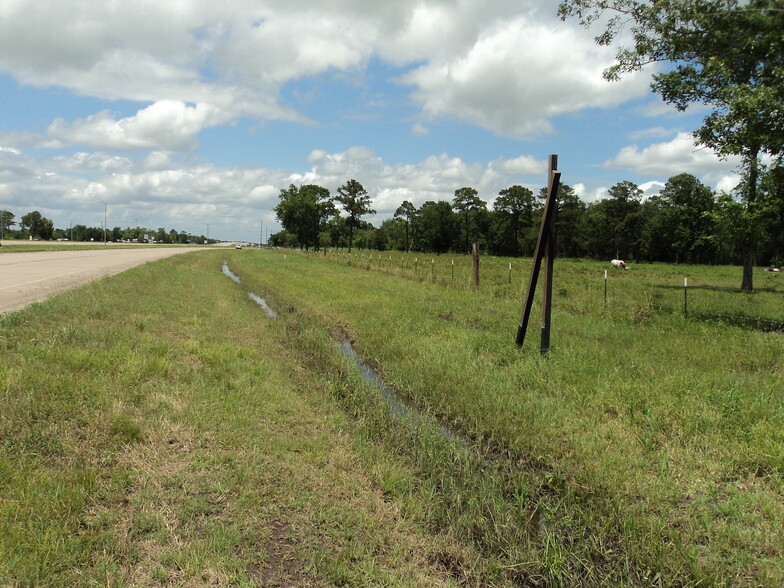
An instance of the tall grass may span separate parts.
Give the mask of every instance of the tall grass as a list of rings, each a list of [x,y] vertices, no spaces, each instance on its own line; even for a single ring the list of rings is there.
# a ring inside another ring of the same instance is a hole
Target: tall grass
[[[781,497],[784,468],[784,388],[782,335],[741,330],[724,324],[691,322],[679,314],[656,313],[639,279],[663,281],[682,268],[656,266],[622,276],[631,302],[607,307],[585,297],[603,298],[602,290],[574,277],[595,269],[585,262],[558,262],[552,352],[547,360],[540,358],[535,344],[518,351],[513,343],[521,301],[492,289],[474,292],[372,270],[368,264],[325,264],[323,258],[270,252],[246,252],[231,259],[232,269],[282,313],[293,343],[327,374],[341,368],[323,332],[350,337],[362,355],[381,370],[387,383],[439,423],[457,431],[475,447],[467,456],[437,432],[439,427],[391,428],[352,392],[342,399],[357,417],[366,419],[370,438],[382,439],[420,471],[417,483],[403,491],[406,507],[437,528],[447,529],[483,552],[499,581],[561,585],[781,585],[784,581],[784,502]]]

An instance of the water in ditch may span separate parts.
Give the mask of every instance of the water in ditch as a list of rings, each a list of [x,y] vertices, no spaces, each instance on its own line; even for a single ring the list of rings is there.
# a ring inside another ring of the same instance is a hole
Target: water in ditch
[[[360,356],[353,347],[349,340],[344,339],[337,345],[344,356],[352,362],[358,369],[363,378],[376,389],[380,392],[389,409],[390,414],[395,418],[403,419],[410,424],[418,425],[419,424],[432,423],[432,419],[427,419],[417,408],[404,400],[393,390],[386,385],[382,377],[366,362]],[[468,440],[442,424],[438,424],[437,428],[444,439],[456,445],[465,449],[470,447]],[[249,291],[248,296],[258,304],[269,318],[277,318],[278,314],[268,306],[265,299]],[[240,278],[232,272],[225,260],[221,271],[236,283],[241,283]]]
[[[355,364],[363,378],[380,392],[388,407],[390,414],[395,418],[402,419],[410,424],[416,425],[420,424],[431,425],[436,425],[441,437],[453,444],[456,448],[460,448],[466,451],[472,446],[466,438],[440,423],[436,423],[434,419],[428,418],[418,409],[405,400],[393,390],[386,385],[382,377],[366,362],[360,356],[353,347],[350,341],[344,339],[337,345],[345,357]]]
[[[270,308],[265,299],[249,291],[247,293],[248,297],[260,306],[268,318],[274,319],[278,317],[277,312]],[[222,273],[237,283],[242,283],[239,277],[231,271],[226,261],[224,261],[222,268]]]
[[[240,278],[231,271],[226,261],[224,261],[222,268],[222,273],[237,283],[240,283]]]

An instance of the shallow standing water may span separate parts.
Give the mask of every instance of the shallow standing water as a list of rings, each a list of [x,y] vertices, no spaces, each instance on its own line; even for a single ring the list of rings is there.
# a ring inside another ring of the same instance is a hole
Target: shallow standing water
[[[247,293],[248,297],[259,305],[265,313],[267,317],[273,319],[278,317],[277,312],[270,308],[265,299],[249,291]],[[222,273],[237,283],[242,283],[239,277],[231,271],[226,261],[224,261],[222,268]]]
[[[393,417],[402,418],[413,424],[436,424],[440,434],[444,439],[465,450],[469,449],[471,445],[466,438],[442,424],[438,423],[434,419],[428,418],[417,408],[406,401],[386,385],[382,377],[368,364],[362,359],[347,339],[343,339],[338,345],[343,355],[356,365],[364,379],[380,391],[389,408],[390,413]]]

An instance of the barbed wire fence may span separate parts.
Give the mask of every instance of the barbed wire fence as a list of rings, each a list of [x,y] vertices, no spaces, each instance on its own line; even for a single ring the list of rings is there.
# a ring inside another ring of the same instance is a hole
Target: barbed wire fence
[[[624,313],[639,316],[656,312],[680,313],[689,320],[721,322],[745,328],[766,331],[784,331],[784,290],[760,289],[750,292],[734,288],[690,283],[683,277],[679,283],[646,282],[625,277],[612,271],[597,270],[597,263],[587,262],[565,273],[561,284],[556,286],[555,295],[566,299],[563,307],[578,312],[598,309],[610,313]],[[354,268],[379,272],[415,281],[474,292],[472,256],[390,252],[329,250],[325,252],[287,251]],[[524,287],[524,281],[531,269],[531,258],[512,259],[482,256],[480,261],[481,275],[479,291],[501,298],[518,299]]]

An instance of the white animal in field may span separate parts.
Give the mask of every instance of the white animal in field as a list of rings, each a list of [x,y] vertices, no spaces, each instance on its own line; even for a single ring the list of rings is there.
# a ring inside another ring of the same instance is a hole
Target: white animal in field
[[[627,270],[629,269],[623,260],[615,259],[614,259],[610,262],[613,268]]]

